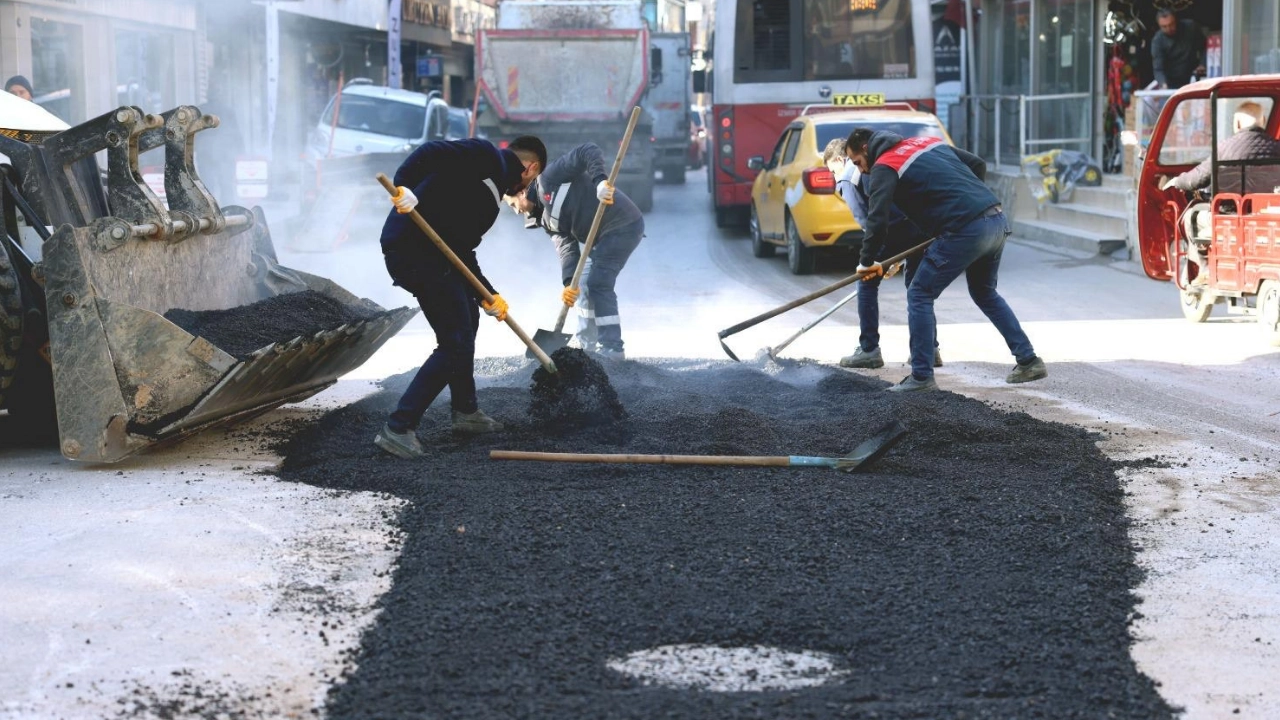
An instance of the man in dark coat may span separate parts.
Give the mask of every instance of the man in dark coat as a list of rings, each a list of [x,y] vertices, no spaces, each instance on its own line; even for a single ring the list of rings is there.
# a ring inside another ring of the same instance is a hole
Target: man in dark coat
[[[1017,363],[1005,380],[1012,384],[1045,378],[1047,371],[1008,305],[996,290],[999,263],[1010,227],[993,192],[983,183],[986,167],[980,158],[936,138],[920,137],[905,139],[894,133],[857,127],[847,139],[846,154],[869,179],[869,206],[858,270],[882,275],[884,270],[876,260],[886,239],[895,206],[926,235],[937,239],[929,246],[907,292],[912,374],[890,390],[901,392],[936,390],[933,369],[936,339],[935,300],[963,272],[971,297],[1004,338]]]
[[[1160,29],[1150,43],[1154,78],[1161,88],[1176,89],[1188,84],[1193,75],[1203,78],[1205,74],[1204,60],[1206,40],[1199,27],[1190,19],[1179,19],[1172,10],[1162,9],[1157,12],[1157,19]]]
[[[498,216],[502,195],[522,194],[546,164],[546,146],[536,137],[522,135],[501,150],[485,140],[471,139],[427,143],[415,150],[395,173],[394,209],[385,223],[381,238],[385,264],[394,284],[414,294],[437,338],[437,347],[413,379],[375,441],[376,446],[405,459],[423,455],[415,430],[426,410],[447,385],[451,391],[453,430],[464,432],[492,432],[503,427],[478,408],[473,364],[480,307],[500,321],[506,319],[507,304],[480,270],[475,250]],[[415,208],[493,296],[493,302],[480,302],[469,283],[406,215]]]
[[[595,144],[587,143],[577,147],[550,164],[524,195],[509,200],[516,211],[532,218],[551,235],[560,259],[562,283],[565,287],[561,300],[566,305],[577,304],[579,315],[578,341],[584,349],[615,359],[624,359],[624,351],[618,302],[615,286],[618,276],[643,237],[644,223],[642,213],[626,195],[608,184],[603,152]],[[581,291],[573,289],[570,285],[597,209],[601,201],[607,206],[581,281]]]

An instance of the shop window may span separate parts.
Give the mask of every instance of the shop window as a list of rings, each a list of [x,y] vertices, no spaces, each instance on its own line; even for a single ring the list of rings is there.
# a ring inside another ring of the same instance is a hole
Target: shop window
[[[82,81],[82,28],[78,25],[31,18],[32,53],[32,68],[33,100],[47,110],[70,124],[75,124],[85,121],[84,87]]]
[[[117,104],[137,106],[146,112],[157,113],[163,112],[175,106],[173,37],[167,34],[122,29],[115,32]]]

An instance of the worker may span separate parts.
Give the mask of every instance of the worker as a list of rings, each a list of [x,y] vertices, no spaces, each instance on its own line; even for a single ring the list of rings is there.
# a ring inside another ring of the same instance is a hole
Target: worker
[[[1206,72],[1204,64],[1206,40],[1198,25],[1190,19],[1179,19],[1173,10],[1165,8],[1157,11],[1158,30],[1151,42],[1151,54],[1155,81],[1162,89],[1178,89],[1189,83],[1193,76],[1203,78]]]
[[[985,184],[986,164],[975,155],[953,147],[938,138],[920,137],[905,139],[895,133],[862,127],[854,130],[847,139],[846,154],[865,176],[869,174],[869,205],[858,269],[881,276],[885,270],[876,259],[887,239],[894,205],[925,234],[936,239],[928,248],[908,288],[907,295],[912,374],[889,390],[900,392],[937,390],[933,369],[936,334],[934,300],[962,273],[966,275],[970,296],[1004,338],[1017,363],[1005,382],[1022,383],[1047,377],[1046,366],[1037,355],[1012,310],[996,290],[1001,255],[1010,229],[997,198]]]
[[[5,91],[28,101],[33,101],[34,92],[31,83],[25,76],[20,75],[16,75],[9,78],[5,83],[4,87]]]
[[[1259,160],[1280,160],[1280,144],[1266,132],[1267,118],[1261,103],[1247,99],[1239,105],[1233,115],[1233,135],[1219,142],[1218,161]],[[1276,164],[1244,167],[1229,166],[1219,169],[1218,193],[1272,193],[1280,184],[1280,168]],[[1197,285],[1207,282],[1206,266],[1208,245],[1212,242],[1212,212],[1206,204],[1193,206],[1183,217],[1186,237],[1191,239],[1186,248],[1187,257],[1197,266],[1198,271],[1191,282]],[[1160,189],[1190,192],[1208,187],[1212,181],[1212,156],[1204,160],[1194,168],[1162,182]]]
[[[858,289],[857,306],[860,328],[859,347],[853,354],[842,358],[839,363],[841,367],[876,369],[884,366],[879,340],[878,290],[882,277],[877,275],[867,277]],[[865,228],[867,216],[867,189],[866,177],[845,155],[846,139],[836,137],[824,148],[823,161],[835,176],[837,193],[845,200],[858,224]],[[881,251],[882,256],[896,255],[928,239],[895,206],[886,241]],[[919,251],[885,270],[884,279],[893,277],[905,266],[905,282],[909,286],[923,256],[923,251]],[[943,366],[940,352],[936,347],[933,362],[934,368]]]
[[[577,305],[579,316],[577,340],[582,349],[613,359],[625,359],[618,302],[615,286],[617,278],[644,235],[644,216],[629,197],[609,184],[603,153],[596,144],[588,143],[576,147],[550,164],[524,195],[508,198],[514,210],[534,220],[550,234],[559,256],[563,289],[560,300],[566,305]],[[600,202],[607,205],[578,289],[572,288],[572,279]]]
[[[395,173],[394,209],[385,222],[381,237],[384,260],[393,283],[414,294],[436,336],[437,346],[417,373],[377,437],[374,444],[393,455],[410,459],[424,455],[415,431],[425,411],[446,386],[450,387],[453,430],[463,432],[494,432],[503,426],[478,408],[474,375],[474,353],[480,306],[499,321],[505,320],[509,306],[479,269],[475,250],[498,216],[503,196],[523,193],[546,165],[546,146],[536,137],[522,135],[501,150],[484,139],[429,142],[412,152]],[[479,301],[471,285],[406,215],[416,209],[491,294],[492,301]]]

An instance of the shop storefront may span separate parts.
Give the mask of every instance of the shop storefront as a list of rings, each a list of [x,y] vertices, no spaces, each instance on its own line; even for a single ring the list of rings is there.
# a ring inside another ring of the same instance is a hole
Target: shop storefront
[[[71,124],[79,123],[123,105],[136,105],[155,113],[179,104],[198,101],[202,94],[205,43],[200,22],[199,3],[194,0],[117,0],[107,3],[84,0],[27,0],[20,2],[0,0],[0,76],[24,75],[33,83],[35,101]]]

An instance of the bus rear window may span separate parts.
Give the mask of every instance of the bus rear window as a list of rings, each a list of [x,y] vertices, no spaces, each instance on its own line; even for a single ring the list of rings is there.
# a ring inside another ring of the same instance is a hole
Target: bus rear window
[[[898,121],[856,121],[847,123],[832,123],[815,125],[817,147],[824,148],[833,139],[839,138],[844,139],[857,128],[866,127],[876,131],[887,131],[895,133],[905,138],[918,137],[930,137],[945,139],[942,129],[939,125],[933,123]]]
[[[916,72],[911,3],[903,0],[737,0],[737,33],[735,39],[735,82],[784,82],[851,79],[892,79],[915,78]]]

